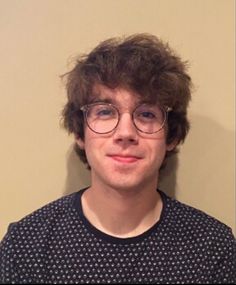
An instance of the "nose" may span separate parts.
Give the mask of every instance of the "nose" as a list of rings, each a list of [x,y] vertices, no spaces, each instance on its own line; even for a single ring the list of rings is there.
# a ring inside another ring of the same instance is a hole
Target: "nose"
[[[121,143],[137,144],[138,140],[138,135],[137,130],[134,124],[132,119],[132,115],[129,113],[124,113],[120,116],[120,120],[118,125],[116,129],[115,128],[114,136],[113,136],[115,141]]]

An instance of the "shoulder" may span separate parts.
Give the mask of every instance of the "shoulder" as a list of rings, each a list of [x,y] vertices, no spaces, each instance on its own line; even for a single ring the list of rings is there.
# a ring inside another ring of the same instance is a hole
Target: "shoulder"
[[[8,231],[3,240],[2,243],[12,243],[17,244],[19,240],[26,243],[30,241],[37,240],[47,238],[54,231],[58,228],[63,226],[69,220],[77,213],[73,206],[73,202],[77,193],[73,193],[63,197],[49,203],[26,216],[20,220],[9,225]]]
[[[76,223],[80,223],[79,215],[74,206],[74,201],[77,193],[73,193],[73,194],[63,197],[48,204],[28,215],[19,221],[11,224],[8,229],[7,233],[0,244],[0,281],[10,280],[14,280],[14,284],[18,278],[18,272],[22,272],[23,276],[27,276],[27,270],[31,270],[34,264],[37,268],[38,271],[44,268],[39,269],[39,264],[43,264],[48,255],[48,250],[52,249],[54,240],[57,244],[67,236],[65,235],[70,235],[70,228],[72,227],[79,228]],[[38,275],[42,274],[41,270],[36,272]]]
[[[203,271],[207,270],[207,275],[211,277],[212,283],[222,284],[223,283],[235,283],[236,278],[235,274],[236,260],[236,242],[233,234],[231,228],[217,219],[200,210],[164,195],[166,200],[164,219],[165,232],[168,232],[169,239],[177,250],[176,253],[179,254],[184,252],[188,259],[189,260],[193,260]]]
[[[72,194],[62,197],[56,200],[49,203],[33,212],[22,219],[18,222],[16,223],[20,225],[26,224],[32,222],[35,224],[36,222],[41,223],[49,222],[61,217],[62,216],[69,213],[67,212],[70,211],[72,207],[74,198],[76,194],[77,193],[72,193]]]
[[[235,239],[232,232],[231,228],[222,222],[210,215],[201,210],[166,196],[166,216],[169,223],[173,225],[172,229],[175,234],[184,238],[188,238],[192,237],[194,241],[198,241],[203,240],[208,243],[217,245],[221,244],[230,245],[235,244]]]

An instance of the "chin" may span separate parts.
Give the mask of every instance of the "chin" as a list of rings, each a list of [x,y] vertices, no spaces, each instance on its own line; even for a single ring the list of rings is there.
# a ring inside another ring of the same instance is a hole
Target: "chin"
[[[146,184],[143,181],[139,180],[133,181],[127,177],[124,179],[123,180],[120,176],[119,179],[110,181],[109,186],[114,189],[120,191],[128,191],[135,190],[137,191],[140,186]],[[143,186],[142,188],[144,188]]]

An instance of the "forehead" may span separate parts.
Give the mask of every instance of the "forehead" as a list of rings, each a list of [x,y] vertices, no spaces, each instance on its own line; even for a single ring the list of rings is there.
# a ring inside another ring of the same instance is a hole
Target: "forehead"
[[[126,105],[131,103],[135,105],[139,104],[139,103],[143,102],[141,95],[127,88],[119,87],[112,89],[106,86],[98,84],[94,86],[90,100],[91,104],[93,102],[102,101],[115,104],[118,105]]]

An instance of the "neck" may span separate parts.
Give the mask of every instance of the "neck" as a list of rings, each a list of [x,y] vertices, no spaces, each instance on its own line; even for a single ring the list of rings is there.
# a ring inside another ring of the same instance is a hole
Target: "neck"
[[[147,230],[159,220],[162,208],[162,203],[160,195],[156,190],[156,184],[150,187],[139,189],[125,189],[119,190],[108,187],[107,188],[101,187],[91,187],[86,191],[82,197],[82,205],[84,214],[89,221],[97,228],[105,233],[118,237],[130,237],[139,235]]]

